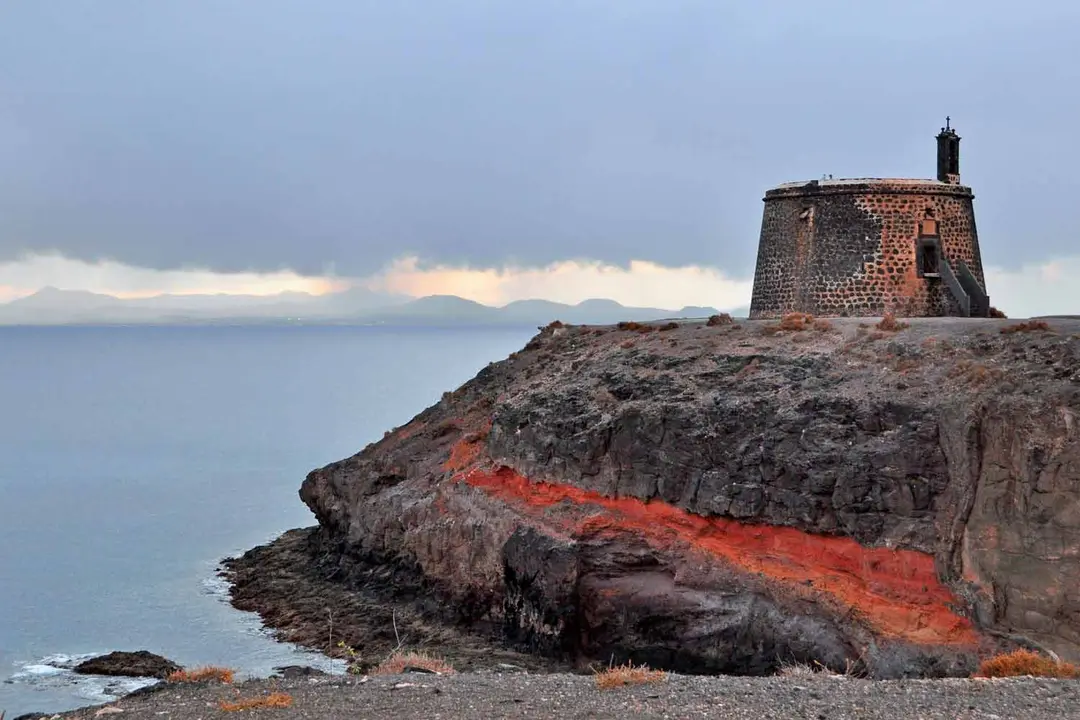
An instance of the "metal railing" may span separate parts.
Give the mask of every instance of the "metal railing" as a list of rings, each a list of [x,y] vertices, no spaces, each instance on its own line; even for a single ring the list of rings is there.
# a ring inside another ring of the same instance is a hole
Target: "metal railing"
[[[963,261],[957,261],[957,279],[970,299],[969,311],[973,317],[989,317],[989,298],[978,281],[968,267]]]

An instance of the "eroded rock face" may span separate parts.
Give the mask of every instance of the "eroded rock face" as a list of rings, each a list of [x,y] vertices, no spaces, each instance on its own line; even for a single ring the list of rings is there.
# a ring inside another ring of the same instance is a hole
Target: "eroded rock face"
[[[583,328],[546,329],[522,352],[489,368],[405,425],[353,457],[310,473],[300,491],[326,535],[342,547],[340,560],[414,567],[466,623],[497,623],[509,641],[539,651],[608,662],[612,655],[684,671],[766,673],[783,663],[815,661],[842,670],[852,662],[874,663],[880,675],[967,673],[977,652],[987,650],[1005,635],[1037,643],[1080,660],[1080,344],[1075,321],[1056,321],[1053,332],[999,333],[1008,321],[920,320],[898,333],[880,333],[851,319],[822,331],[776,332],[765,322],[716,327],[689,325],[665,332]]]

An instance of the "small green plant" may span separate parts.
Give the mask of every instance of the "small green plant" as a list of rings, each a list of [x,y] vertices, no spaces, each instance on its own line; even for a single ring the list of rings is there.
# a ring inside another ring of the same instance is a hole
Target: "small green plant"
[[[347,667],[347,673],[358,675],[363,673],[363,667],[360,654],[352,647],[343,641],[339,641],[336,646],[344,650],[349,659]]]

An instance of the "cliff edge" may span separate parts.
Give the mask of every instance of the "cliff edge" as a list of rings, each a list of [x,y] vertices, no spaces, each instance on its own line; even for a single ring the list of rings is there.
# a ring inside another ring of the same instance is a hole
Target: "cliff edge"
[[[782,322],[546,327],[520,352],[481,371],[476,377],[357,455],[309,473],[299,493],[320,524],[229,563],[236,606],[256,610],[290,639],[332,649],[334,632],[368,610],[344,600],[349,592],[415,609],[410,628],[431,637],[432,620],[502,641],[507,648],[573,663],[629,659],[682,672],[768,674],[787,662],[818,663],[840,672],[858,665],[879,676],[968,674],[979,655],[1016,642],[1040,647],[1080,661],[1080,323],[1069,318],[1027,323],[1007,320],[917,319],[887,331],[862,318],[815,322],[789,318]],[[265,597],[281,573],[294,575],[289,590]],[[300,599],[301,574],[319,586]]]

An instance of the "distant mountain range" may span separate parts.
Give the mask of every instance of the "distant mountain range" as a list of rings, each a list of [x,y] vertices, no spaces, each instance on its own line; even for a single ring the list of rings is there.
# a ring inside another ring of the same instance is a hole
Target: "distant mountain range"
[[[626,320],[649,321],[671,318],[706,317],[718,311],[711,307],[685,307],[678,310],[626,307],[612,300],[594,299],[572,305],[542,300],[516,301],[502,307],[492,307],[452,295],[437,295],[419,298],[379,293],[360,288],[319,296],[293,292],[269,296],[233,295],[161,295],[147,298],[127,299],[89,292],[45,288],[34,294],[0,306],[0,325],[127,324],[324,324],[446,326],[483,325],[543,325],[557,319],[570,324],[610,324]],[[746,315],[746,308],[731,311],[734,316]]]

